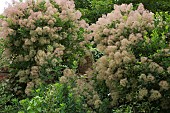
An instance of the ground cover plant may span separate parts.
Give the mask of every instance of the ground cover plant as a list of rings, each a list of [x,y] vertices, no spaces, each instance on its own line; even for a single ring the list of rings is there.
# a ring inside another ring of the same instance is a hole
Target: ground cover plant
[[[8,77],[0,82],[0,112],[5,113],[10,113],[14,112],[23,113],[110,113],[168,113],[170,110],[169,104],[170,100],[170,80],[169,78],[170,72],[170,15],[166,12],[152,12],[144,8],[144,4],[126,4],[109,6],[114,3],[112,0],[105,1],[86,0],[82,2],[86,4],[84,7],[79,1],[67,0],[28,0],[25,2],[15,2],[8,7],[0,17],[1,24],[1,28],[0,32],[3,39],[1,46],[1,58],[6,59],[1,62],[2,66],[8,67],[9,73]],[[104,8],[95,16],[97,10],[101,9],[103,6]],[[104,6],[109,5],[108,9]]]

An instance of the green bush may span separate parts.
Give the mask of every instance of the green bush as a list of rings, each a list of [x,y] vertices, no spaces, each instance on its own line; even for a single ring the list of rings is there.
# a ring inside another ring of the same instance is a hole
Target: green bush
[[[17,113],[34,113],[32,112],[39,113],[87,113],[87,109],[83,106],[83,99],[79,96],[80,97],[75,96],[73,90],[72,92],[71,86],[64,84],[56,83],[52,85],[50,85],[44,89],[43,88],[39,89],[36,90],[36,96],[31,99],[25,99],[20,101],[20,104],[23,106],[19,109],[22,109]]]
[[[0,43],[1,41],[0,46],[0,54],[1,56],[4,50],[4,42],[3,38],[0,37]]]
[[[82,13],[82,18],[86,20],[87,22],[91,24],[96,22],[100,16],[101,17],[104,14],[110,13],[113,9],[113,5],[116,4],[120,4],[118,5],[124,4],[128,4],[132,3],[134,7],[137,7],[141,2],[144,6],[144,7],[152,12],[156,13],[157,12],[170,11],[170,4],[169,0],[75,0],[75,5],[76,9],[80,10]]]
[[[7,102],[9,102],[12,97],[12,95],[9,95],[7,91],[4,89],[7,89],[7,83],[6,82],[1,80],[0,87],[0,108],[1,110],[5,107]]]
[[[1,17],[1,27],[2,25],[1,36],[8,42],[5,46],[4,56],[8,57],[11,61],[9,68],[10,68],[10,79],[11,89],[14,94],[21,98],[25,96],[25,94],[30,95],[31,89],[36,88],[41,84],[48,83],[53,83],[58,80],[59,77],[62,76],[62,70],[66,67],[76,69],[78,65],[79,59],[84,54],[85,44],[84,37],[83,39],[84,26],[87,26],[85,21],[80,21],[81,13],[74,8],[74,2],[68,0],[64,1],[60,0],[55,2],[54,0],[47,1],[35,1],[29,0],[25,2],[16,2],[5,9],[4,13]]]
[[[156,13],[157,12],[161,12],[170,11],[170,1],[168,0],[119,0],[115,1],[115,4],[120,4],[124,3],[127,4],[132,3],[134,5],[139,5],[137,4],[142,3],[146,9],[150,10],[152,12]]]
[[[10,60],[8,58],[4,57],[3,53],[5,49],[5,45],[6,41],[2,38],[0,38],[0,68],[3,72],[5,70],[2,70],[9,66],[9,64]]]
[[[76,9],[80,10],[82,14],[82,18],[86,20],[86,22],[91,24],[96,22],[100,16],[101,17],[104,14],[106,14],[112,11],[113,10],[113,6],[114,2],[113,0],[75,0],[75,5]]]
[[[16,112],[18,111],[20,107],[19,103],[17,99],[15,99],[13,94],[9,93],[9,91],[8,91],[10,88],[8,84],[8,80],[1,80],[0,83],[0,113],[11,113]]]

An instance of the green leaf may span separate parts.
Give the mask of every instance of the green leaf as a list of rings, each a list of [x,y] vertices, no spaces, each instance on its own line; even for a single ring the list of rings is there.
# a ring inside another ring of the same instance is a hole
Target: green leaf
[[[40,107],[36,109],[39,110],[37,111],[41,112],[41,107]]]
[[[27,109],[28,111],[33,107],[30,106],[29,105]]]
[[[65,106],[65,103],[61,103],[60,106],[63,107]]]

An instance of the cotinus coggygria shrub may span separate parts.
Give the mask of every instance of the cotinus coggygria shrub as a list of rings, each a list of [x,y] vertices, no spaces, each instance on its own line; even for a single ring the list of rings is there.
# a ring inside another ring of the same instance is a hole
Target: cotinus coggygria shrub
[[[62,74],[62,70],[66,67],[72,68],[72,69],[76,68],[79,61],[79,57],[83,56],[85,47],[85,42],[83,36],[84,28],[88,26],[83,20],[80,20],[81,14],[78,10],[75,10],[74,2],[71,0],[36,0],[28,0],[25,2],[15,2],[5,9],[4,13],[2,14],[1,21],[2,30],[1,31],[1,36],[8,42],[5,47],[5,52],[3,53],[11,59],[9,68],[10,72],[9,76],[11,87],[12,92],[16,95],[20,95],[25,94],[30,95],[31,89],[35,88],[41,84],[48,83],[53,83],[59,79]]]
[[[170,92],[169,85],[170,81],[169,77],[170,61],[170,55],[169,57],[170,47],[169,40],[167,40],[167,35],[170,30],[169,25],[169,17],[168,13],[155,15],[147,10],[146,11],[141,3],[138,7],[137,10],[133,10],[132,4],[127,5],[125,4],[119,5],[121,6],[115,5],[114,10],[101,18],[99,18],[96,24],[92,24],[88,29],[92,32],[89,35],[94,42],[97,46],[98,50],[105,54],[100,58],[99,58],[94,66],[94,75],[93,80],[95,80],[94,85],[99,97],[100,97],[101,105],[99,108],[105,105],[107,109],[127,104],[133,107],[134,112],[136,111],[153,112],[167,110],[169,109],[169,96]]]

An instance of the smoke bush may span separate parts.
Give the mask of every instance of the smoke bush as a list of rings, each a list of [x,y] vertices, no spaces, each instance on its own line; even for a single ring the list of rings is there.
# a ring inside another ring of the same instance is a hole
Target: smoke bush
[[[31,89],[36,87],[43,83],[52,83],[58,80],[58,78],[62,75],[62,71],[64,67],[76,68],[79,61],[79,57],[83,56],[85,47],[85,42],[83,36],[84,29],[89,25],[82,20],[80,20],[81,14],[78,10],[75,10],[74,2],[70,0],[42,0],[40,1],[28,0],[25,2],[15,2],[6,8],[1,18],[1,27],[2,25],[1,35],[8,43],[6,44],[5,49],[4,55],[11,59],[9,69],[10,67],[10,80],[11,88],[12,92],[15,92],[15,95],[20,95],[25,93],[30,96]]]
[[[94,85],[95,86],[101,101],[101,108],[104,103],[108,110],[114,106],[118,106],[126,104],[132,105],[134,108],[134,110],[149,112],[153,112],[159,109],[162,110],[169,109],[167,99],[169,99],[169,80],[170,56],[169,58],[170,46],[169,41],[166,37],[169,31],[169,17],[167,13],[163,16],[158,14],[154,15],[154,14],[144,9],[144,7],[141,3],[136,10],[132,10],[133,8],[132,4],[127,5],[123,4],[119,6],[117,5],[114,6],[114,11],[105,15],[101,18],[99,18],[96,24],[92,24],[89,29],[92,33],[87,36],[91,36],[90,40],[94,39],[94,43],[96,44],[99,51],[103,52],[103,56],[97,60],[96,64],[94,64],[94,68],[93,72],[95,75],[93,79],[95,80]],[[151,106],[154,109],[150,109]]]

